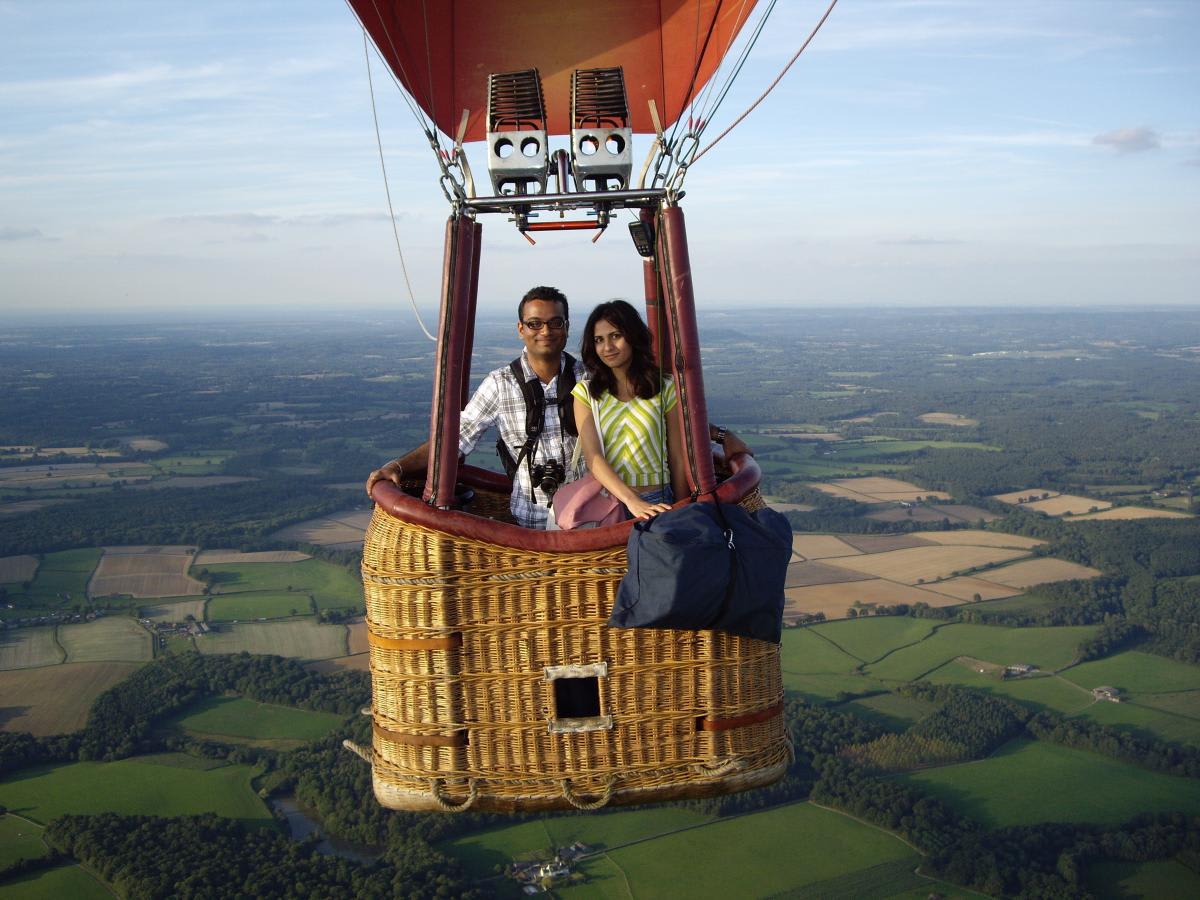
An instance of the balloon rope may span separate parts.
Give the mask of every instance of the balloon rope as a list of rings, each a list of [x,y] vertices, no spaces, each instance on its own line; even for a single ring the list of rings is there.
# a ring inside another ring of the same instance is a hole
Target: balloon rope
[[[722,104],[757,43],[776,4],[776,0],[772,0],[763,11],[748,40],[739,55],[732,69],[726,77],[714,100],[710,96],[706,98],[697,116],[700,126],[697,131],[697,137],[705,130]],[[706,90],[716,82],[715,76],[706,86]],[[708,106],[708,101],[712,99],[712,105]]]
[[[716,79],[716,70],[708,80],[697,96],[689,106],[689,112],[694,114],[698,122],[703,122],[711,117],[705,109],[713,92]],[[735,30],[731,28],[729,37],[721,54],[721,60],[724,60],[737,37]],[[743,21],[746,17],[746,9],[750,0],[742,0],[735,21]],[[774,7],[774,0],[768,6]],[[765,20],[766,16],[761,17]]]
[[[405,283],[415,318],[424,335],[431,341],[437,340],[426,327],[421,318],[416,302],[400,241],[382,146],[371,71],[368,38],[365,28],[363,32],[364,52],[377,145],[390,218],[395,242],[399,257]]]
[[[831,0],[830,5],[804,42],[767,89],[730,125],[691,160],[693,164],[701,158],[727,135],[749,115],[769,94],[778,84],[799,57],[808,46],[836,6],[838,0]]]

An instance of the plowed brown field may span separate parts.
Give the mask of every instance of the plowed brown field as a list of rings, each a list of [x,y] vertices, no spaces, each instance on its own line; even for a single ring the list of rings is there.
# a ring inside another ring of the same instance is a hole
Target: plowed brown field
[[[29,555],[21,555],[0,558],[0,584],[23,582],[32,579],[37,570],[38,562],[36,557]]]
[[[806,560],[821,559],[835,557],[857,555],[862,553],[838,537],[831,535],[809,534],[793,534],[793,550]]]
[[[105,551],[89,584],[89,592],[93,597],[126,594],[139,598],[184,596],[201,594],[204,587],[202,583],[186,575],[196,548],[184,546],[166,546],[162,547],[108,547]]]
[[[958,571],[1019,558],[1028,555],[1028,551],[1008,548],[934,545],[859,556],[828,560],[828,565],[835,565],[908,584],[915,584],[918,580],[929,581],[950,577]]]
[[[891,605],[922,602],[934,607],[956,605],[962,601],[930,591],[880,579],[871,579],[855,582],[806,586],[785,589],[785,620],[800,613],[813,614],[820,612],[830,619],[838,619],[846,617],[848,609],[857,602],[863,605]]]
[[[1018,563],[987,572],[985,580],[1013,587],[1026,588],[1037,584],[1067,580],[1095,578],[1103,573],[1098,570],[1067,561],[1050,558],[1041,558]]]
[[[82,728],[95,698],[139,668],[139,663],[119,662],[86,662],[57,665],[0,673],[0,730],[13,732],[26,731],[38,737],[66,733]]]

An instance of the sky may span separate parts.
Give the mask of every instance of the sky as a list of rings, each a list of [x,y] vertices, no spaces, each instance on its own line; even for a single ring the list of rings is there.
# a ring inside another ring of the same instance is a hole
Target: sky
[[[697,301],[703,307],[782,305],[800,307],[1174,305],[1200,300],[1200,0],[841,0],[823,29],[768,100],[688,174],[684,199]],[[341,0],[274,2],[154,0],[0,0],[0,317],[171,313],[203,316],[251,308],[278,317],[364,308],[413,319],[386,204],[360,27]],[[588,233],[545,234],[533,248],[501,217],[485,218],[480,309],[507,310],[532,283],[557,284],[578,304],[642,295],[641,267],[622,225],[591,245]],[[397,228],[417,302],[431,328],[439,290],[445,206],[431,152],[378,59],[372,59],[377,109]],[[733,120],[774,78],[824,11],[828,0],[781,0],[709,134]],[[479,145],[467,145],[477,173],[486,172]],[[633,152],[640,165],[649,140],[639,135]]]

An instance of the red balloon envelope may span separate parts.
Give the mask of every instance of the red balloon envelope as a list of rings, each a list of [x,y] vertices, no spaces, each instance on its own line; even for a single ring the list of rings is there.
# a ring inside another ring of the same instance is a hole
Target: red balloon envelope
[[[714,72],[755,6],[755,0],[492,0],[348,0],[394,74],[445,135],[456,135],[464,108],[470,114],[465,140],[483,140],[486,132],[487,82],[489,74],[537,68],[541,74],[550,134],[569,133],[571,73],[576,69],[623,66],[633,130],[644,133],[654,132],[647,101],[654,99],[664,128],[675,122]]]

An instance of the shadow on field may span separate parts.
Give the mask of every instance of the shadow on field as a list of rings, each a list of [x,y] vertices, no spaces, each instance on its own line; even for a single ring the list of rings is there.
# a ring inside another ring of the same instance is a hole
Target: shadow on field
[[[0,729],[2,729],[8,722],[29,712],[33,708],[29,706],[8,706],[4,707],[0,707]]]

